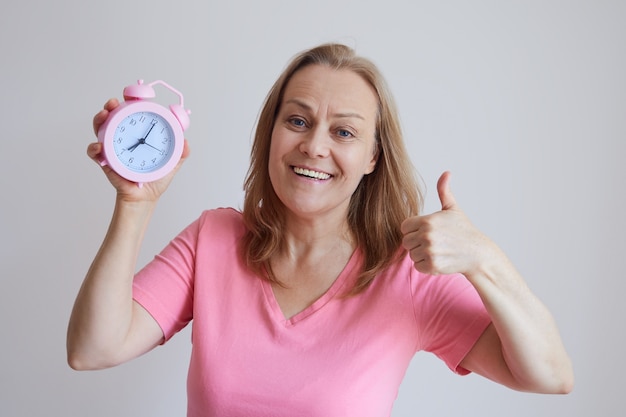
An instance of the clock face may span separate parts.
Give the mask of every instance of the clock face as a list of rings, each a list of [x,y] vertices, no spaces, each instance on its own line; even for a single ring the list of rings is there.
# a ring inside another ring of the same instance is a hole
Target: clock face
[[[170,159],[174,151],[174,133],[170,124],[160,114],[146,111],[132,113],[126,117],[118,124],[113,136],[113,149],[119,161],[129,169],[138,173],[150,173],[164,166]]]

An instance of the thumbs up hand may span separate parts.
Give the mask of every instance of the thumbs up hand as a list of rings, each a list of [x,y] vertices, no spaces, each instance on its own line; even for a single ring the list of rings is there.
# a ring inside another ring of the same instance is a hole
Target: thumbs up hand
[[[433,275],[457,273],[469,274],[478,269],[481,261],[486,255],[491,245],[490,240],[474,227],[458,205],[450,188],[450,172],[444,172],[439,179],[437,185],[438,194],[442,207],[440,211],[427,215],[408,218],[401,224],[401,231],[404,236],[402,244],[409,253],[417,271]]]

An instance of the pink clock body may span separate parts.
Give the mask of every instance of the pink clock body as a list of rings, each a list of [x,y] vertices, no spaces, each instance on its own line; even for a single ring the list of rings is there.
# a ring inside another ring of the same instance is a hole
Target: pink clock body
[[[167,84],[159,80],[146,85],[140,80],[137,85],[127,86],[124,90],[125,101],[110,113],[108,118],[98,131],[98,139],[103,145],[102,165],[108,165],[121,176],[140,185],[144,183],[155,181],[165,176],[175,168],[181,157],[184,145],[184,131],[189,125],[189,111],[183,108],[183,95]],[[150,100],[155,97],[154,84],[161,84],[178,95],[180,100],[178,104],[171,105],[167,108]]]

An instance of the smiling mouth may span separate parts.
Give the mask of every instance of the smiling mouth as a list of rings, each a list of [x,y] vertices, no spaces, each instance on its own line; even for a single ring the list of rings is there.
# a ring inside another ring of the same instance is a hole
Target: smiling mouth
[[[327,173],[316,171],[311,170],[303,168],[296,167],[292,167],[293,170],[297,175],[306,177],[318,180],[326,180],[332,177],[331,176],[331,175]]]

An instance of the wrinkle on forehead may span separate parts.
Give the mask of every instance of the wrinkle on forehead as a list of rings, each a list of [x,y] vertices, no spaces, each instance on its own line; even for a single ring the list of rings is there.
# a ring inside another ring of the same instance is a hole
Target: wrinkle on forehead
[[[373,87],[358,74],[350,70],[344,69],[338,70],[320,65],[313,65],[302,69],[295,73],[286,85],[282,100],[281,107],[287,104],[293,104],[313,114],[325,113],[327,117],[340,118],[356,118],[367,122],[371,121],[374,128],[379,114],[379,105],[377,96]]]

